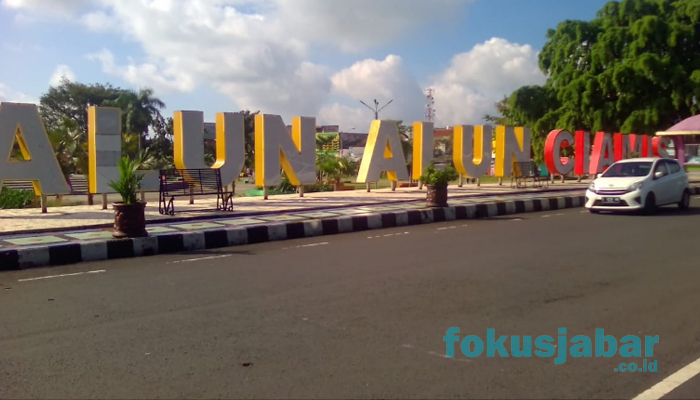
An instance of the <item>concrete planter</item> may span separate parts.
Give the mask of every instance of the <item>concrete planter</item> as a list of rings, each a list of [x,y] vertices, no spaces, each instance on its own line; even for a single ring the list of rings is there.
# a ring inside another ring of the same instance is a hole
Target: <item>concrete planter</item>
[[[148,232],[146,230],[146,223],[145,212],[146,202],[138,202],[128,205],[120,202],[112,204],[115,214],[113,237],[120,239],[121,238],[143,237],[148,236]]]

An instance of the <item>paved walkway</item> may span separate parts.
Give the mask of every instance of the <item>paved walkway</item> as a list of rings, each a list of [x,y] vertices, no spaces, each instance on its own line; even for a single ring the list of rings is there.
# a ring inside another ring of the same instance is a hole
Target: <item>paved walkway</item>
[[[195,197],[195,205],[190,205],[188,197],[175,201],[175,216],[160,215],[158,211],[158,200],[153,201],[154,194],[149,194],[146,216],[149,223],[178,222],[216,218],[224,218],[281,213],[292,211],[313,211],[344,207],[356,207],[377,204],[395,203],[425,200],[425,189],[414,188],[380,189],[374,189],[369,193],[364,190],[312,193],[308,193],[301,197],[297,194],[269,196],[268,200],[258,197],[234,197],[234,212],[223,212],[211,211],[216,208],[216,198]],[[110,228],[114,221],[114,213],[110,206],[106,211],[102,209],[100,197],[95,197],[95,205],[70,206],[49,208],[47,214],[42,214],[40,209],[0,210],[0,238],[9,235],[92,228]],[[484,184],[479,187],[473,184],[465,185],[461,188],[454,186],[449,187],[449,198],[469,196],[489,196],[514,193],[542,192],[542,190],[530,187],[523,189],[512,189],[508,182],[501,186],[494,184]],[[549,190],[585,189],[588,183],[577,183],[573,180],[562,183],[549,184]]]
[[[259,211],[245,215],[240,211],[236,213],[219,213],[202,220],[173,221],[159,215],[148,224],[147,230],[151,236],[198,231],[203,231],[234,227],[263,226],[282,223],[351,216],[361,216],[390,211],[415,210],[425,208],[425,193],[412,189],[397,189],[396,192],[378,190],[368,193],[350,195],[346,193],[317,193],[303,198],[286,196],[280,199],[272,198],[266,204],[261,200],[248,200],[245,204],[253,204],[246,209]],[[106,227],[96,227],[82,226],[57,232],[30,233],[22,232],[13,232],[0,235],[0,250],[7,249],[91,241],[102,241],[112,239],[111,224]],[[449,205],[454,206],[514,200],[525,200],[537,198],[562,196],[566,193],[581,193],[582,185],[560,184],[557,191],[546,191],[529,189],[515,192],[504,187],[460,188],[450,188]],[[57,218],[54,210],[54,218],[48,221],[66,221],[65,224],[76,222],[75,216],[84,216],[86,211],[61,213],[61,218]],[[108,218],[94,220],[98,222],[113,221],[112,211],[103,211]],[[77,219],[80,224],[93,220]],[[38,219],[43,215],[38,213],[32,216]],[[270,213],[265,207],[278,210]],[[95,210],[94,214],[101,215],[100,210]],[[337,205],[334,209],[328,205]],[[90,206],[95,209],[101,206]],[[239,204],[237,209],[243,208]]]

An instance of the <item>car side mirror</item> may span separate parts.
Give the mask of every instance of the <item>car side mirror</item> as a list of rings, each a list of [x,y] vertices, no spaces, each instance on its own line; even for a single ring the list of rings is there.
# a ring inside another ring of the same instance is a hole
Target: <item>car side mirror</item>
[[[665,176],[664,172],[660,171],[659,171],[655,173],[654,176],[655,179],[659,179]]]

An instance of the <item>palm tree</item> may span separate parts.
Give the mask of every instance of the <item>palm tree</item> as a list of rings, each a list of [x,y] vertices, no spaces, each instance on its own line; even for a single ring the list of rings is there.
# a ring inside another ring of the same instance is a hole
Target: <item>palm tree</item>
[[[119,107],[122,111],[122,128],[123,132],[131,132],[139,135],[139,148],[142,148],[141,144],[148,132],[149,128],[161,118],[160,110],[166,107],[165,103],[158,98],[154,96],[154,91],[149,88],[142,88],[138,93],[132,90],[124,90],[117,99],[110,101],[105,101],[104,105],[107,106]]]

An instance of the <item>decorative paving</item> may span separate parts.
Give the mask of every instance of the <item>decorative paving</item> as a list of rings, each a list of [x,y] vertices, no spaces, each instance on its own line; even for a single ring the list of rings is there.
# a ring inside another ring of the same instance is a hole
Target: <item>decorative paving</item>
[[[363,206],[350,206],[343,208],[319,211],[290,211],[282,214],[272,215],[263,215],[252,217],[235,217],[223,219],[219,216],[206,221],[184,223],[158,224],[148,225],[147,230],[151,236],[181,232],[204,231],[229,227],[244,227],[260,225],[270,225],[282,222],[290,222],[314,219],[334,218],[342,216],[359,216],[383,212],[424,209],[426,201],[414,201],[397,204],[382,204]],[[50,244],[69,243],[97,240],[112,240],[111,229],[96,229],[92,230],[83,228],[79,230],[57,233],[22,235],[0,237],[0,248],[15,248]],[[557,195],[544,195],[540,196],[524,195],[513,195],[509,196],[493,196],[473,198],[449,198],[449,205],[460,205],[475,204],[498,201],[527,200],[538,198],[557,197]]]

